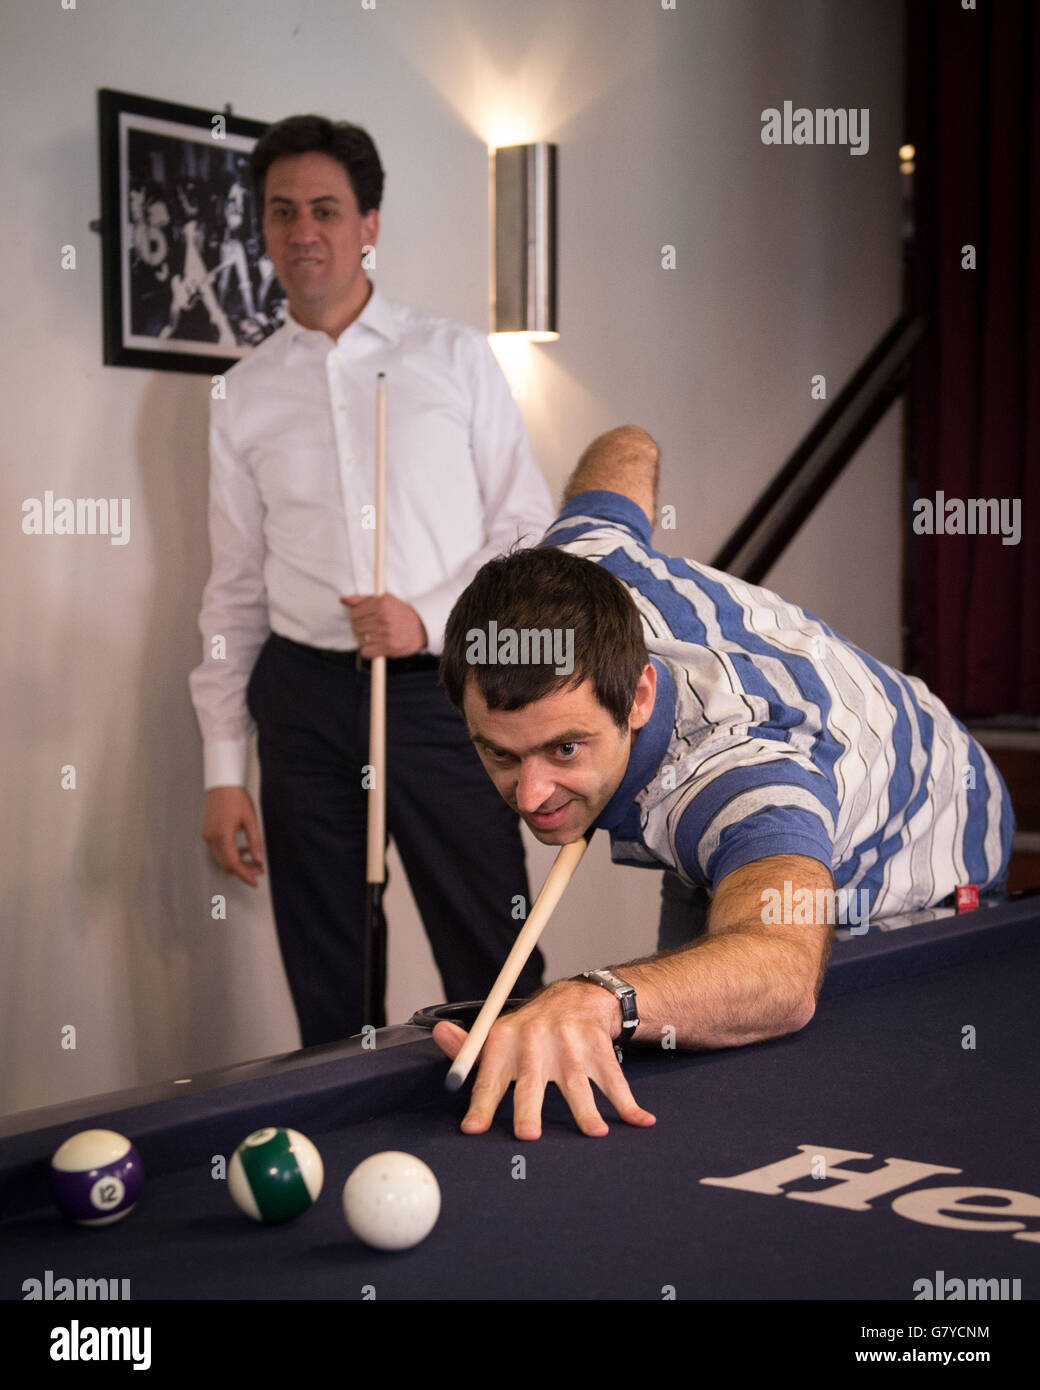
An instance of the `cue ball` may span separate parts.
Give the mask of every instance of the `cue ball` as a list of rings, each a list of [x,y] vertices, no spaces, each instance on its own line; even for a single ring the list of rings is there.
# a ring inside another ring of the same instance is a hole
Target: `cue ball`
[[[353,1233],[370,1246],[384,1250],[403,1250],[418,1244],[430,1233],[438,1218],[441,1200],[439,1186],[432,1170],[418,1158],[402,1152],[390,1151],[375,1154],[361,1162],[349,1176],[343,1190],[343,1209],[346,1220]]]
[[[56,1204],[65,1215],[78,1224],[89,1226],[109,1225],[123,1218],[135,1205],[143,1186],[143,1167],[138,1152],[127,1138],[111,1130],[95,1129],[78,1133],[67,1140],[57,1149],[51,1161],[51,1189]]]
[[[315,1145],[305,1136],[293,1129],[266,1127],[251,1134],[235,1149],[228,1171],[228,1187],[232,1198],[242,1212],[256,1221],[275,1224],[292,1219],[313,1205],[322,1190],[324,1175],[323,1162]]]

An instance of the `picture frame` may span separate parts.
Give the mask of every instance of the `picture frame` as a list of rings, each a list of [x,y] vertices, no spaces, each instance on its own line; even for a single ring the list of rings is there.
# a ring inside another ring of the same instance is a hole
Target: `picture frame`
[[[102,88],[98,93],[102,256],[103,360],[106,365],[220,374],[280,326],[285,316],[285,297],[263,245],[262,211],[257,205],[249,170],[249,154],[267,126],[263,122]]]

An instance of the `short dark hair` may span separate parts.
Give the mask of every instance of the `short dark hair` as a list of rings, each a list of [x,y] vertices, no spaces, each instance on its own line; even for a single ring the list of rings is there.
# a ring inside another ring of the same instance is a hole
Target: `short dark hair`
[[[591,681],[597,700],[608,710],[619,729],[626,729],[639,678],[649,659],[639,613],[625,584],[599,564],[552,546],[519,549],[485,563],[459,598],[448,619],[439,674],[452,702],[461,709],[467,678],[471,678],[490,709],[517,710],[552,693]],[[574,671],[561,675],[555,665],[475,663],[467,656],[471,633],[488,633],[491,620],[497,622],[497,630],[573,632]]]
[[[253,148],[250,165],[260,207],[263,209],[266,174],[273,163],[282,157],[314,152],[328,155],[341,164],[349,178],[361,215],[380,208],[383,194],[384,172],[374,143],[364,128],[345,122],[334,122],[319,115],[297,115],[285,119],[269,127]]]

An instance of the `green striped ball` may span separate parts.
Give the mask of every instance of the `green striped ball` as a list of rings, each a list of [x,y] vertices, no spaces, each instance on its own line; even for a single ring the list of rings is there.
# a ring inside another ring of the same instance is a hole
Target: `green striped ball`
[[[321,1156],[313,1143],[296,1130],[283,1128],[264,1128],[249,1135],[233,1153],[228,1174],[228,1185],[232,1197],[239,1209],[254,1220],[273,1224],[290,1220],[309,1208],[317,1199],[322,1189],[324,1174]]]

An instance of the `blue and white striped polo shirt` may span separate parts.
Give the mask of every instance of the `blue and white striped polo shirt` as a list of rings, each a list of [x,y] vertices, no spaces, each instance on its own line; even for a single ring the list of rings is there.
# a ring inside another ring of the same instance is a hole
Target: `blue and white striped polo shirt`
[[[986,753],[924,684],[872,658],[818,619],[772,592],[695,562],[668,556],[651,548],[651,526],[641,509],[621,494],[588,490],[569,501],[542,541],[602,564],[625,584],[638,608],[659,684],[653,716],[635,741],[624,780],[595,824],[610,831],[614,862],[675,869],[685,881],[709,888],[746,863],[778,854],[804,855],[830,866],[837,888],[865,891],[872,918],[936,904],[961,884],[993,885],[1007,869],[1014,821],[1007,789]]]

